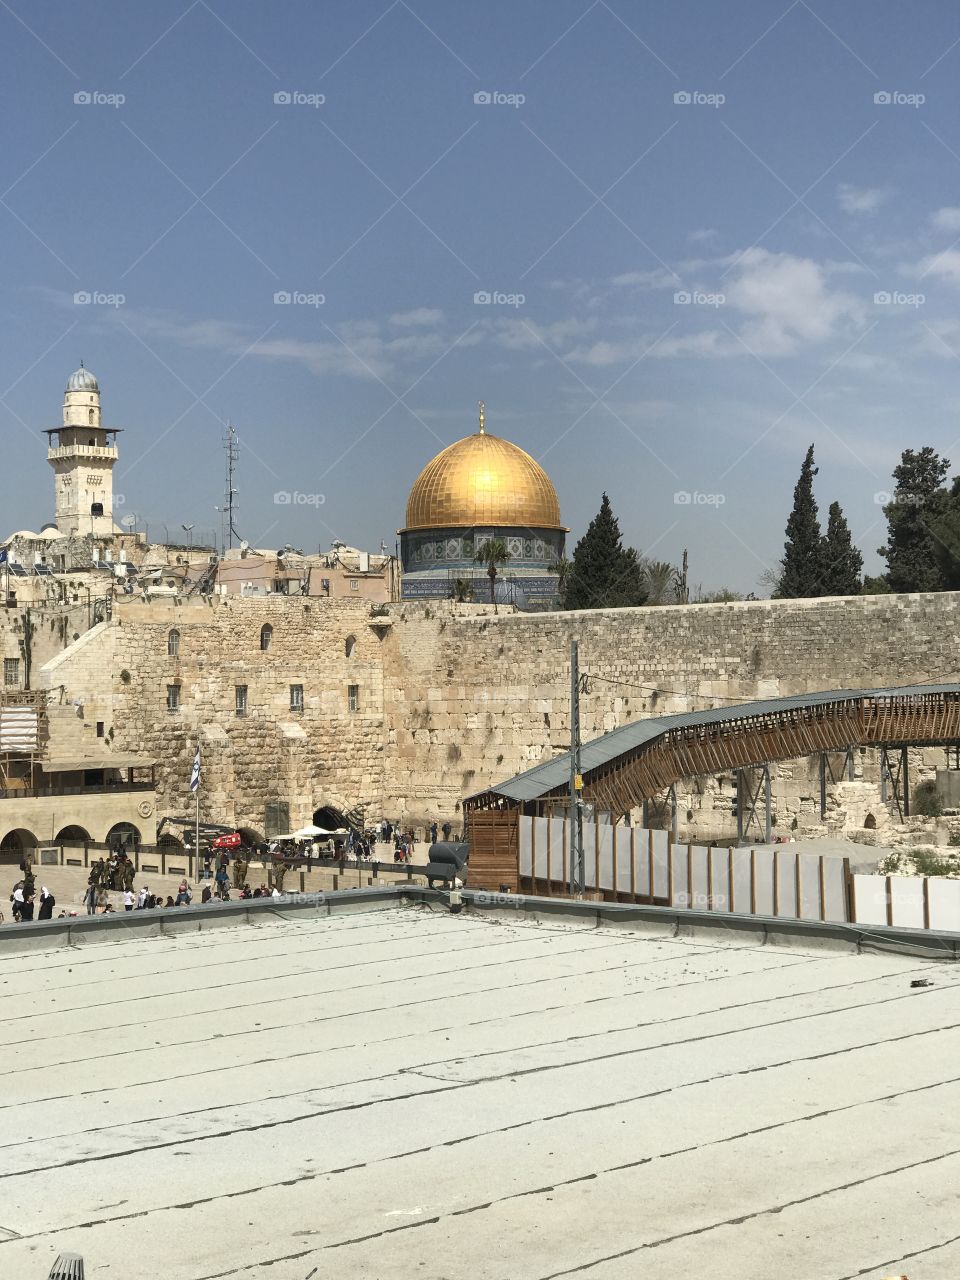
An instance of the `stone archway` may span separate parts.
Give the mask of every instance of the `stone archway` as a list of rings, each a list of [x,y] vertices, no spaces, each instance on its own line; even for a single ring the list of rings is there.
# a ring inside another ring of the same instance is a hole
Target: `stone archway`
[[[106,834],[106,842],[110,847],[119,846],[126,851],[138,848],[141,840],[141,833],[135,825],[129,822],[120,822],[113,825]]]
[[[344,812],[332,806],[326,805],[315,810],[313,816],[313,825],[329,831],[349,828],[349,823]]]
[[[76,824],[70,824],[60,829],[55,836],[53,844],[61,844],[80,845],[91,842],[92,838],[89,832],[84,828]]]
[[[17,828],[7,833],[0,842],[0,863],[7,864],[19,864],[22,860],[24,850],[37,848],[39,844],[37,837],[27,829]]]
[[[260,845],[266,843],[264,834],[256,829],[241,826],[236,828],[237,832],[241,837],[244,846],[249,849],[254,849]]]

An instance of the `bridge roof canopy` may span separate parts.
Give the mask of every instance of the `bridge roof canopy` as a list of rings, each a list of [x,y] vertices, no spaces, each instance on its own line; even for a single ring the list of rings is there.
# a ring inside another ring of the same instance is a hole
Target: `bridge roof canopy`
[[[738,722],[775,716],[785,712],[812,709],[847,702],[864,702],[912,699],[950,694],[960,697],[960,683],[933,683],[893,687],[813,692],[778,698],[759,700],[706,710],[639,719],[619,727],[581,745],[580,760],[582,777],[587,781],[588,775],[628,756],[674,730],[699,726],[733,725]],[[497,801],[518,804],[539,800],[568,787],[570,778],[570,752],[566,751],[506,781],[477,793],[466,800],[466,807],[474,807],[484,802]]]

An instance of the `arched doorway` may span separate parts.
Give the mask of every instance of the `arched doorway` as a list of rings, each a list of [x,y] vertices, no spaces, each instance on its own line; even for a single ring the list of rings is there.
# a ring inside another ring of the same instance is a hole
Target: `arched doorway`
[[[127,822],[120,822],[111,827],[106,836],[106,842],[111,847],[122,847],[126,852],[138,848],[141,838],[141,834],[134,824]]]
[[[251,828],[243,827],[238,827],[236,829],[242,840],[245,847],[249,849],[253,849],[266,842],[263,833]]]
[[[158,847],[162,847],[174,851],[182,850],[184,846],[182,840],[175,835],[169,832],[164,832],[158,839],[157,843]]]
[[[54,844],[60,844],[81,845],[91,841],[92,838],[87,830],[75,823],[61,828],[54,838]]]
[[[0,842],[0,863],[11,864],[20,864],[25,849],[36,849],[39,843],[35,835],[28,830],[17,828],[6,834]]]
[[[349,824],[345,815],[342,811],[331,806],[324,806],[314,811],[313,818],[314,825],[327,831],[332,831],[348,828]]]

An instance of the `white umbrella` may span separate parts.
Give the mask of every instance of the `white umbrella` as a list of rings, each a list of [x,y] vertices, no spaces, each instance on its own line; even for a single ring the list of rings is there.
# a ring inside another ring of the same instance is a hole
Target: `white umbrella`
[[[311,824],[308,824],[293,833],[295,838],[309,838],[333,835],[334,833]]]

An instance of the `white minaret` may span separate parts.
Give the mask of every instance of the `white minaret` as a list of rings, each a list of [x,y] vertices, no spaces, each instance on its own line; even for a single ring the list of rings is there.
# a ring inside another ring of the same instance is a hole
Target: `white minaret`
[[[47,431],[50,441],[48,459],[56,476],[55,523],[63,536],[85,535],[111,536],[118,532],[113,523],[112,469],[118,457],[116,430],[102,427],[99,383],[95,376],[82,366],[68,378],[63,407],[63,427]]]

